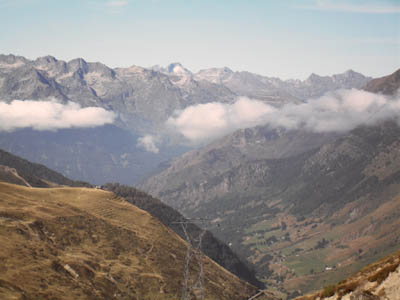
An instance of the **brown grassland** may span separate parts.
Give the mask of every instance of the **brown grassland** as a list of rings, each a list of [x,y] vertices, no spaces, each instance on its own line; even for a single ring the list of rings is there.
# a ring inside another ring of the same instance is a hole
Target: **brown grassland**
[[[86,188],[29,188],[0,182],[0,299],[151,299],[179,299],[181,295],[186,244],[181,238],[150,215],[109,192]],[[254,287],[240,280],[208,258],[204,258],[205,280],[205,299],[245,299],[256,292]],[[190,265],[192,274],[197,274],[198,266],[194,263]]]

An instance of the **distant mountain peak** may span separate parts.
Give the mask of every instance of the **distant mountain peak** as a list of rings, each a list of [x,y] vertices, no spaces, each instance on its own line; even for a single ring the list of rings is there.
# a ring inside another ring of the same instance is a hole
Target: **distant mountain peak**
[[[67,63],[68,67],[68,69],[73,72],[74,72],[80,69],[84,71],[84,73],[87,73],[88,71],[88,65],[86,61],[82,58],[76,58],[72,60],[71,60]]]
[[[223,67],[221,68],[215,68],[203,69],[198,72],[195,74],[195,78],[199,80],[203,80],[218,84],[221,84],[224,79],[231,76],[235,72],[228,67]]]
[[[342,76],[348,78],[357,77],[355,76],[360,77],[365,77],[364,75],[351,69],[348,70],[343,73],[335,75],[333,75],[333,77],[336,76]]]
[[[320,76],[315,73],[311,73],[308,78],[309,79],[321,78],[321,76]]]
[[[87,66],[87,62],[82,58],[77,58],[70,60],[68,63],[68,65],[78,65],[82,67],[83,66]]]
[[[4,55],[5,54],[0,54],[0,64],[2,65],[6,65],[19,66],[25,63],[26,63],[27,59],[21,56],[17,56],[12,54]]]
[[[50,55],[45,56],[41,57],[40,57],[36,59],[36,62],[41,62],[48,63],[57,62],[58,60],[54,57]]]
[[[353,74],[358,72],[353,71],[355,70],[349,69],[343,73],[346,74]]]

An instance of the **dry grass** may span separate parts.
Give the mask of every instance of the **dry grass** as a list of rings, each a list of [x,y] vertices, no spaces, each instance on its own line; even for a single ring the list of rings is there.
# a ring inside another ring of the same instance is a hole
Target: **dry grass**
[[[58,188],[44,189],[20,187],[10,184],[0,183],[0,283],[0,299],[179,299],[182,285],[184,260],[186,248],[184,241],[174,233],[148,214],[109,192],[84,188]],[[206,299],[244,299],[256,290],[207,258],[205,262]],[[191,271],[195,272],[197,267],[193,267]]]

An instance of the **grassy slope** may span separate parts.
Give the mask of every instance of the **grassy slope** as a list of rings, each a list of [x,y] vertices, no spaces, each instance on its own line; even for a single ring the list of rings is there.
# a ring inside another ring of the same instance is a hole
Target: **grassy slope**
[[[179,299],[183,274],[183,264],[186,248],[184,241],[174,233],[148,214],[109,192],[85,188],[58,188],[44,189],[23,187],[0,182],[0,276],[0,298],[7,299],[31,299]],[[206,299],[242,299],[254,292],[254,288],[242,282],[238,278],[208,259],[205,259]]]

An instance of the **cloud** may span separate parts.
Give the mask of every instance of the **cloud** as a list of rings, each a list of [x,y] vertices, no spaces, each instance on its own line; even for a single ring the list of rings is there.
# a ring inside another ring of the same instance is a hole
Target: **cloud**
[[[113,0],[115,1],[110,1],[106,2],[106,4],[105,5],[109,7],[118,8],[123,7],[127,5],[128,5],[129,2],[126,0]]]
[[[272,112],[276,109],[256,100],[252,100],[242,97],[232,104],[225,104],[216,102],[191,106],[182,111],[178,111],[171,117],[167,120],[167,126],[178,131],[193,144],[202,143],[222,136],[240,128],[251,127],[258,125],[264,122],[263,117],[267,114]]]
[[[24,101],[18,100],[14,100],[9,104],[4,102],[0,102],[0,131],[10,131],[21,128],[32,128],[36,130],[53,130],[76,127],[94,127],[112,123],[115,118],[115,114],[100,107],[89,107],[81,108],[79,104],[71,102],[64,104],[58,103],[54,101],[34,101],[28,100]]]
[[[211,103],[192,106],[177,112],[167,121],[167,125],[185,137],[190,143],[195,145],[210,141],[230,133],[238,129],[252,127],[258,125],[268,125],[274,128],[299,129],[316,132],[343,132],[348,131],[362,124],[372,124],[388,118],[400,118],[400,98],[390,99],[385,96],[354,89],[350,90],[341,90],[327,94],[322,97],[300,104],[287,104],[278,109],[259,101],[246,98],[239,98],[234,104]]]
[[[390,100],[385,96],[354,89],[349,90],[341,90],[329,93],[319,98],[310,100],[309,102],[297,105],[293,104],[286,105],[276,114],[270,116],[266,119],[266,123],[272,126],[277,126],[289,129],[303,129],[316,132],[343,132],[351,130],[362,124],[370,125],[387,118],[399,116],[400,110],[395,106],[399,103],[399,99],[395,100]]]
[[[393,4],[381,2],[379,4],[369,3],[364,2],[358,4],[340,1],[322,0],[317,0],[312,5],[298,6],[301,8],[316,10],[327,11],[339,11],[353,13],[381,14],[393,14],[400,13],[400,5]]]
[[[156,155],[159,151],[159,147],[158,149],[157,145],[160,141],[161,140],[157,137],[150,135],[146,135],[137,139],[137,146],[149,152],[156,153]]]

